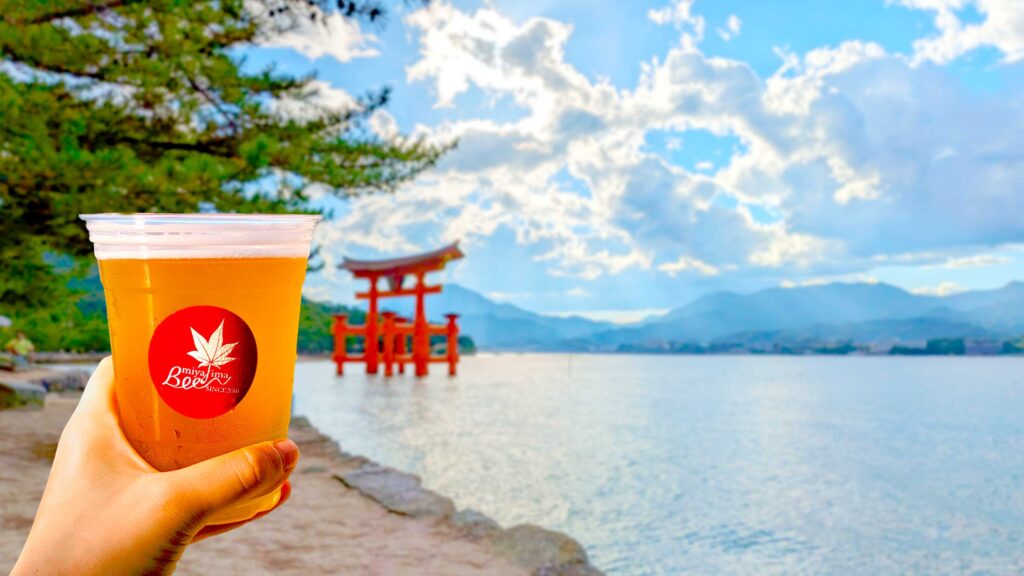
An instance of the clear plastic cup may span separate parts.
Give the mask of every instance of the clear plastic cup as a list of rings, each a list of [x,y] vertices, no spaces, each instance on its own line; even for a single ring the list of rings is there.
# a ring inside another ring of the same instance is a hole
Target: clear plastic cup
[[[320,217],[301,215],[160,214],[83,214],[99,264],[106,299],[120,420],[125,435],[139,454],[158,470],[177,469],[261,441],[285,438],[288,431],[301,294],[313,232]],[[278,491],[212,518],[211,523],[226,523],[244,520],[275,505],[281,496]]]

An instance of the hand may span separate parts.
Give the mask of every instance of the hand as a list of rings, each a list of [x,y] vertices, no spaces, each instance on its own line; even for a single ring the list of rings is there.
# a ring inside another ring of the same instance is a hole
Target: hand
[[[101,361],[61,436],[50,475],[27,542],[12,574],[169,574],[189,543],[239,527],[247,522],[206,526],[207,518],[219,511],[282,488],[281,506],[290,493],[288,478],[298,459],[298,447],[290,439],[259,443],[176,471],[158,472],[137,454],[120,430],[110,357]]]

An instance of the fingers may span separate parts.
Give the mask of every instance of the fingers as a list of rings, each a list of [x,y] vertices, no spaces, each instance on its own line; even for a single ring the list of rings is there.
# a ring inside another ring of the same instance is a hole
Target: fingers
[[[115,381],[112,359],[108,356],[101,361],[90,378],[66,430],[71,430],[66,434],[62,434],[62,443],[67,442],[75,445],[75,450],[81,452],[101,452],[108,464],[114,461],[128,462],[141,471],[153,471],[152,467],[141,457],[129,443],[120,426],[115,389]]]
[[[114,374],[112,360],[109,356],[101,361],[88,381],[76,411],[86,412],[92,414],[115,414]]]
[[[65,452],[69,450],[85,458],[87,453],[102,453],[106,462],[118,458],[122,461],[130,461],[141,470],[151,469],[129,444],[121,430],[116,402],[114,372],[111,358],[107,357],[101,361],[87,383],[80,400],[61,437],[60,446],[65,446]],[[62,451],[58,447],[58,455]]]
[[[185,513],[199,517],[205,517],[217,511],[248,499],[267,494],[284,482],[296,465],[299,455],[298,447],[289,439],[256,444],[174,471],[166,473],[176,489]]]
[[[193,543],[233,530],[269,514],[284,504],[289,498],[291,494],[291,482],[286,480],[281,487],[281,497],[274,507],[268,510],[258,513],[251,518],[243,521],[226,524],[209,525],[204,527],[192,538],[191,543]]]

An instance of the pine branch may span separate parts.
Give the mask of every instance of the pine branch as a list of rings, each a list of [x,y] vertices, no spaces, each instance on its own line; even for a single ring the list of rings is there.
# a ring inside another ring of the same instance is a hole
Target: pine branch
[[[31,25],[51,22],[65,18],[77,18],[112,9],[140,3],[144,0],[109,0],[106,2],[98,3],[90,1],[83,5],[58,11],[46,13],[18,22],[11,22],[14,23]]]
[[[179,142],[150,139],[124,135],[120,135],[107,141],[111,144],[129,144],[139,147],[144,147],[165,152],[178,151],[198,153],[225,159],[238,159],[235,149],[230,143],[230,139],[221,139],[198,142]]]
[[[216,98],[196,81],[186,72],[182,69],[182,73],[191,87],[195,90],[210,104],[214,107],[217,111],[227,122],[233,132],[238,132],[238,126],[235,120],[234,116],[230,115],[223,107],[221,101]]]

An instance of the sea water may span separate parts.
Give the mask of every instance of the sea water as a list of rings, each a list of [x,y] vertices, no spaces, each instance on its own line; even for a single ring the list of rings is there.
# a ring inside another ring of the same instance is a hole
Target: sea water
[[[566,532],[584,544],[594,564],[612,574],[1004,574],[1024,572],[1024,358],[777,357],[483,354],[463,359],[458,377],[450,378],[436,365],[430,378],[365,376],[357,369],[337,378],[330,362],[299,363],[296,372],[295,409],[349,451],[421,475],[426,486],[507,524],[531,523]]]

